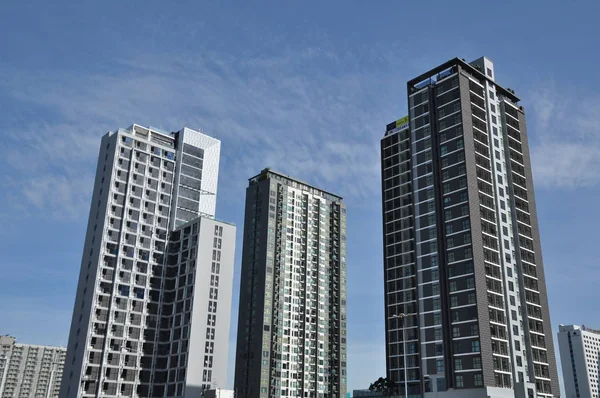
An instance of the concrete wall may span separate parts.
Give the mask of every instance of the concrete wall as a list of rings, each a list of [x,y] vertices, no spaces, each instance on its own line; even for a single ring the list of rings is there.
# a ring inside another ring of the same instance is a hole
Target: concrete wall
[[[204,364],[207,324],[213,257],[213,246],[216,226],[223,227],[220,265],[216,320],[212,370],[211,387],[227,387],[229,340],[233,277],[236,227],[232,225],[207,218],[201,218],[198,222],[199,226],[193,306],[192,311],[187,365],[185,395],[186,398],[196,398],[206,383],[203,379],[204,370],[208,369]]]

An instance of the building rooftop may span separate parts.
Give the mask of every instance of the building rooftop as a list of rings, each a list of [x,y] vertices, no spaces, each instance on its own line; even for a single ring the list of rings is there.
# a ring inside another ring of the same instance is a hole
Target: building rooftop
[[[584,325],[581,326],[577,325],[568,325],[560,324],[559,327],[559,331],[561,332],[565,332],[579,330],[600,335],[600,330],[598,329],[594,329],[587,327]]]
[[[314,186],[296,178],[291,177],[288,175],[272,170],[269,168],[264,168],[260,173],[253,177],[249,178],[250,185],[257,182],[275,175],[276,178],[283,179],[303,185],[301,188],[312,189],[324,194],[324,196],[332,196],[328,199],[340,201],[344,199],[340,196]]]
[[[519,99],[511,89],[504,88],[493,79],[474,66],[467,62],[466,60],[456,57],[412,79],[407,82],[408,90],[409,94],[441,79],[445,77],[451,73],[451,68],[457,65],[459,65],[469,73],[481,79],[487,80],[495,85],[497,92],[516,104],[521,100]]]
[[[204,214],[197,214],[199,215],[195,218],[180,225],[173,230],[173,232],[179,230],[181,230],[188,226],[192,225],[200,221],[200,222],[204,219],[215,221],[224,224],[230,225],[235,227],[236,226],[234,223],[225,221],[222,220],[212,216]]]

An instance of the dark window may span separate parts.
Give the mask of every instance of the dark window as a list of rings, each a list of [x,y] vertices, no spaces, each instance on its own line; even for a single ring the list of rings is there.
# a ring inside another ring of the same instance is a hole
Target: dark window
[[[202,159],[203,157],[203,149],[192,146],[184,143],[183,148],[183,152]]]

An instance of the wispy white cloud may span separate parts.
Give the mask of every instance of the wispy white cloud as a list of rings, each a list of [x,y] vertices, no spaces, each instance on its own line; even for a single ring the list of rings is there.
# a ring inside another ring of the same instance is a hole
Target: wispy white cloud
[[[42,109],[45,117],[7,132],[13,149],[4,161],[20,181],[21,198],[13,198],[13,203],[27,203],[52,215],[84,216],[100,137],[106,131],[138,123],[174,130],[184,126],[199,127],[223,141],[220,191],[237,198],[251,175],[268,166],[338,193],[350,199],[370,198],[377,194],[379,184],[378,141],[387,122],[402,113],[388,85],[398,71],[399,61],[378,67],[379,74],[370,73],[360,65],[368,57],[379,62],[380,58],[374,50],[359,54],[342,54],[323,48],[308,48],[297,52],[285,51],[270,57],[248,57],[206,53],[201,56],[141,55],[119,62],[111,73],[76,75],[59,72],[25,79],[16,71],[7,71],[16,77],[0,83],[10,97]],[[398,78],[398,87],[404,86]]]
[[[85,214],[90,205],[89,200],[92,187],[93,175],[86,173],[82,175],[71,175],[47,173],[27,179],[22,186],[22,193],[31,205],[43,212],[49,212],[52,217],[57,218],[75,218]]]
[[[597,186],[600,182],[600,156],[600,96],[581,95],[565,88],[559,88],[553,82],[545,84],[542,89],[532,92],[531,99],[534,126],[531,149],[535,181],[538,186],[556,188],[572,188]]]

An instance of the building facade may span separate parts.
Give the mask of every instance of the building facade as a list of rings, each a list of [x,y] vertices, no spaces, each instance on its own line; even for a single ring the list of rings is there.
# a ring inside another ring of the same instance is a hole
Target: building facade
[[[207,390],[205,394],[205,398],[235,398],[235,395],[233,390],[221,389],[210,389],[212,390]]]
[[[599,377],[600,365],[600,331],[576,325],[559,325],[558,340],[566,398],[581,398],[585,397],[596,398],[600,397],[600,381]]]
[[[407,82],[409,116],[388,125],[381,145],[387,373],[400,386],[403,395],[406,380],[409,396],[464,397],[558,397],[559,390],[540,241],[524,110],[514,92],[499,85],[494,78],[494,64],[485,57],[469,63],[457,57]]]
[[[133,124],[130,128],[108,133],[102,138],[69,339],[61,397],[173,397],[196,396],[206,389],[225,385],[227,374],[226,362],[228,346],[235,237],[235,227],[214,219],[220,150],[220,141],[188,128],[172,134]]]
[[[59,347],[32,345],[16,343],[16,338],[9,336],[0,336],[0,397],[7,398],[58,398],[67,348]]]
[[[250,180],[246,193],[246,199],[234,391],[237,398],[311,397],[318,398],[345,397],[346,390],[346,208],[342,198],[276,172],[266,169]]]

